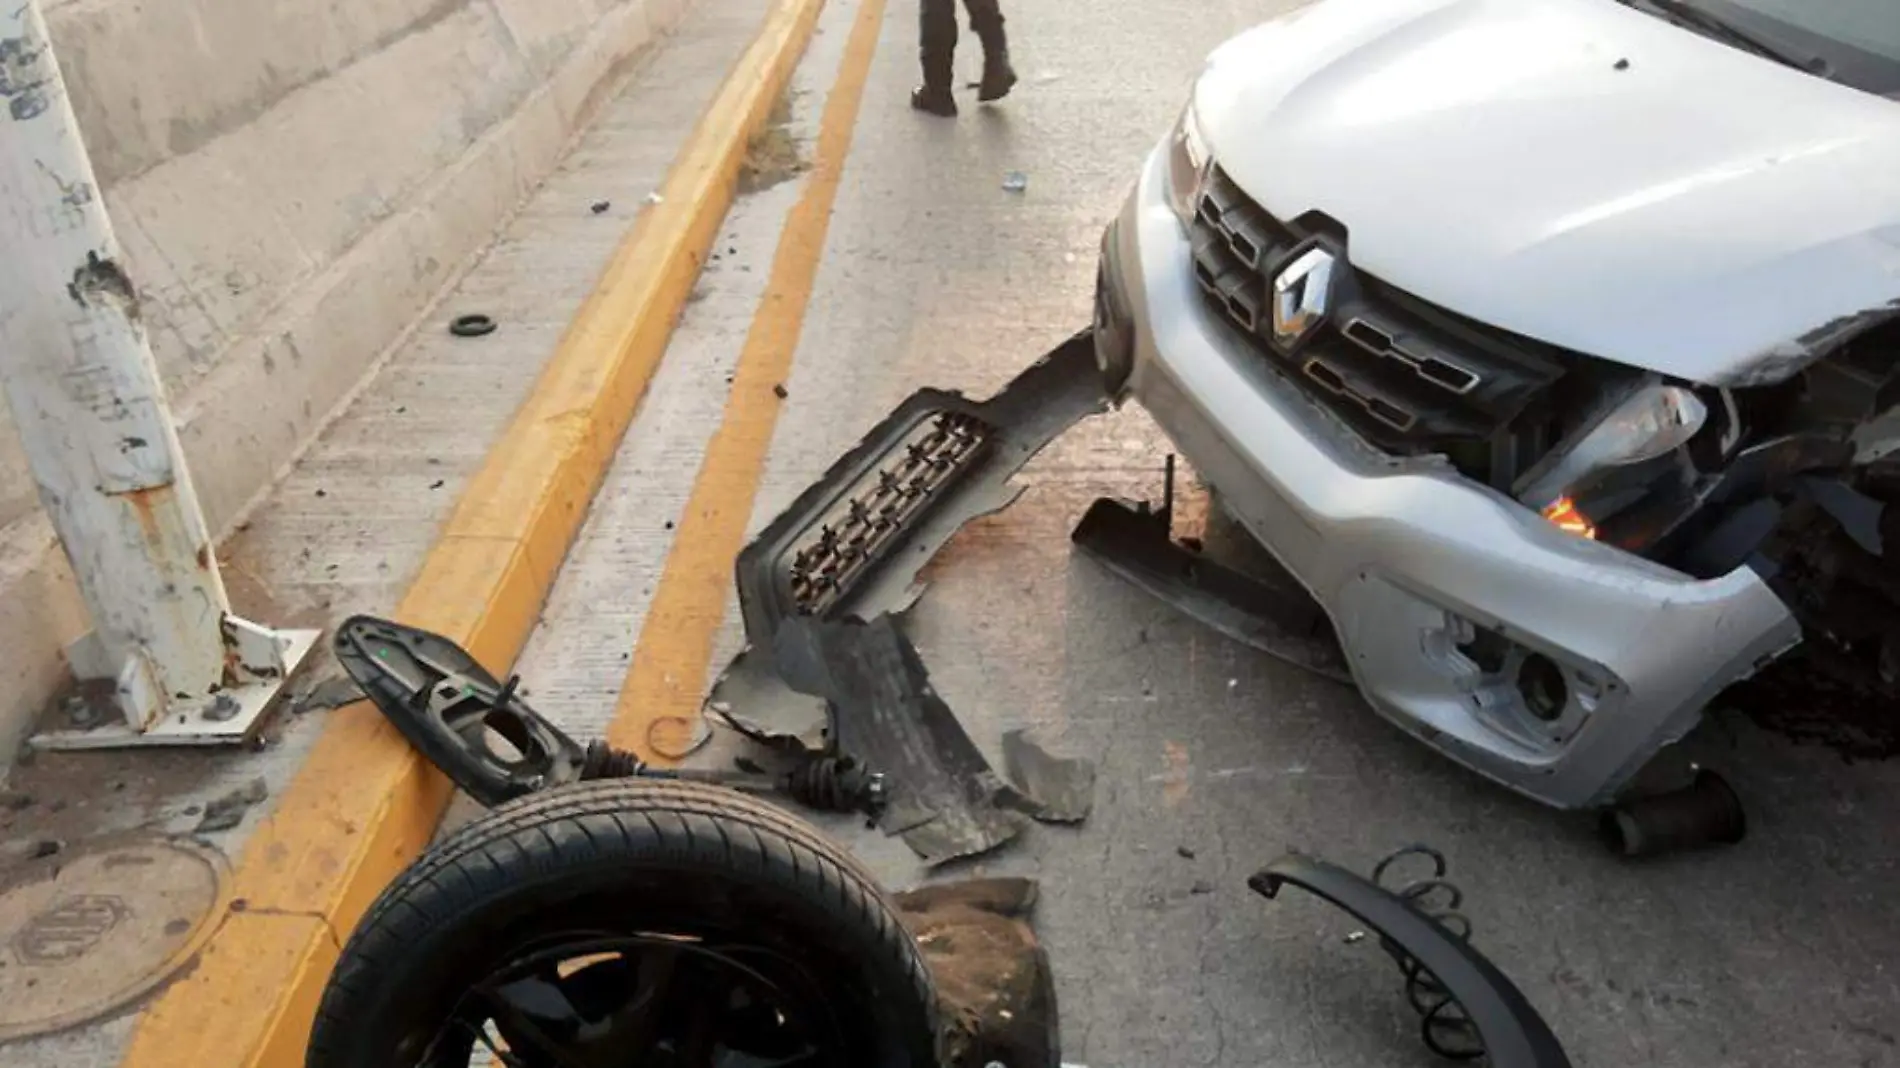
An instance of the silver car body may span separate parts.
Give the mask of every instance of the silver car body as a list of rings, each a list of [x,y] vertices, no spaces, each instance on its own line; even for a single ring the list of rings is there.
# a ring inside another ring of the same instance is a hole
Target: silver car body
[[[1790,375],[1830,323],[1900,298],[1900,106],[1738,52],[1604,0],[1326,0],[1224,45],[1199,80],[1193,102],[1212,159],[1276,218],[1322,210],[1350,231],[1349,265],[1467,317],[1596,357],[1716,386]],[[1361,692],[1377,711],[1456,761],[1547,804],[1573,809],[1610,803],[1657,751],[1689,731],[1711,697],[1800,641],[1799,627],[1780,599],[1747,567],[1704,581],[1563,531],[1507,495],[1467,479],[1437,457],[1400,459],[1379,451],[1285,378],[1208,309],[1195,280],[1188,234],[1170,201],[1169,143],[1153,154],[1105,241],[1101,297],[1127,325],[1132,367],[1106,367],[1112,382],[1150,412],[1237,518],[1315,597],[1332,619]],[[1507,671],[1485,671],[1459,650],[1477,627],[1506,637],[1517,665],[1539,654],[1559,666],[1565,682],[1562,711],[1534,715]],[[1298,278],[1281,293],[1288,317],[1300,314]]]

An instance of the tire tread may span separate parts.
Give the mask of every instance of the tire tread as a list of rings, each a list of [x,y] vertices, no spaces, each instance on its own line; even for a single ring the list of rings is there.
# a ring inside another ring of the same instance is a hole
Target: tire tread
[[[823,908],[859,932],[890,974],[903,976],[935,1032],[935,993],[923,959],[885,892],[857,860],[806,822],[755,798],[703,784],[641,780],[609,780],[532,795],[504,805],[454,832],[418,860],[385,889],[362,918],[344,948],[319,1005],[308,1050],[307,1068],[357,1068],[352,1039],[368,1006],[375,1005],[403,961],[425,937],[528,883],[558,878],[564,870],[613,864],[666,863],[766,880]]]

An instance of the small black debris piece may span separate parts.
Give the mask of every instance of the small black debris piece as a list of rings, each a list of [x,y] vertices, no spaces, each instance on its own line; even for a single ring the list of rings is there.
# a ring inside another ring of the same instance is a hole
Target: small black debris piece
[[[449,327],[450,333],[459,337],[479,337],[493,333],[497,328],[495,321],[489,316],[482,314],[464,314],[452,320]]]
[[[1614,65],[1614,70],[1623,71],[1630,69],[1631,65],[1630,61],[1626,58],[1619,58]]]
[[[1195,850],[1185,845],[1181,845],[1176,848],[1176,854],[1182,858],[1191,860],[1196,858],[1196,854]]]
[[[788,396],[788,389],[781,383],[774,385],[773,390],[776,397],[780,399],[786,399]]]
[[[593,203],[590,209],[593,214],[598,215],[603,214],[611,209],[611,202],[607,200],[600,200]]]

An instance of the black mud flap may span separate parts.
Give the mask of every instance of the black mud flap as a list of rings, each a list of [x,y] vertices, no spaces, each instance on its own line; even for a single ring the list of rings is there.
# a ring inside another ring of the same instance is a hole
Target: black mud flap
[[[1371,880],[1324,861],[1291,853],[1250,878],[1249,886],[1271,900],[1286,885],[1298,886],[1343,909],[1371,928],[1405,975],[1407,997],[1421,1016],[1421,1037],[1434,1052],[1457,1061],[1486,1057],[1495,1068],[1568,1068],[1570,1060],[1550,1027],[1515,984],[1469,943],[1469,923],[1457,912],[1430,914],[1425,903],[1432,900],[1454,910],[1463,896],[1445,879],[1444,857],[1427,848],[1414,846],[1386,858]],[[1377,880],[1394,861],[1406,856],[1422,856],[1435,863],[1431,875],[1402,889],[1386,889]]]
[[[345,622],[336,633],[335,650],[341,665],[367,696],[408,741],[464,791],[489,808],[525,794],[581,779],[587,751],[516,697],[517,679],[500,682],[454,642],[441,635],[369,616],[355,616]],[[498,751],[492,740],[497,735],[513,752]]]
[[[1072,541],[1089,556],[1132,585],[1229,638],[1330,679],[1350,684],[1351,677],[1330,622],[1318,605],[1302,591],[1292,596],[1180,545],[1171,538],[1169,507],[1157,511],[1106,498],[1096,500],[1072,533]]]
[[[932,863],[985,852],[1015,836],[1024,816],[1072,818],[1082,803],[1070,796],[1057,799],[1061,812],[1040,806],[997,776],[928,681],[927,671],[897,620],[919,595],[918,572],[967,522],[1007,507],[1022,492],[1011,480],[1027,461],[1076,423],[1107,408],[1090,331],[1064,341],[988,400],[978,402],[944,390],[923,390],[909,398],[833,465],[741,552],[734,568],[748,646],[716,680],[706,710],[752,739],[781,749],[837,749],[887,773],[889,800],[880,825]]]

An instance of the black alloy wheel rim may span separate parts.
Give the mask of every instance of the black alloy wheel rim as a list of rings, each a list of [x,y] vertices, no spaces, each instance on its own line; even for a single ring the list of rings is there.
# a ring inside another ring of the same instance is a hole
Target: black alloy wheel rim
[[[501,1068],[803,1068],[850,1063],[851,1053],[841,1023],[847,1011],[809,970],[771,946],[691,935],[573,932],[534,940],[466,989],[441,1027],[405,1047],[422,1051],[414,1063],[423,1068],[464,1068],[471,1053],[484,1052]]]

